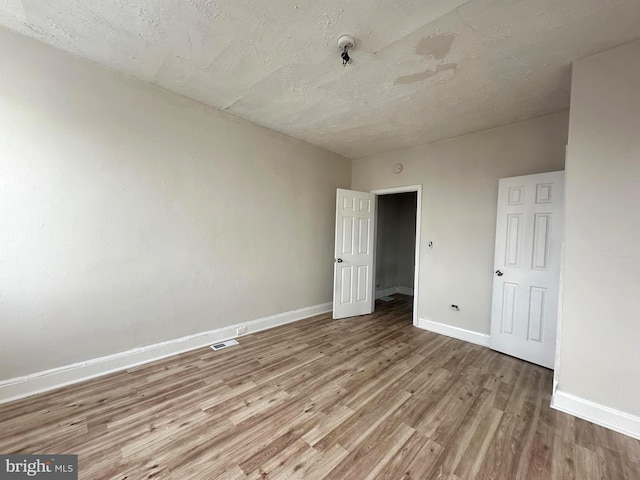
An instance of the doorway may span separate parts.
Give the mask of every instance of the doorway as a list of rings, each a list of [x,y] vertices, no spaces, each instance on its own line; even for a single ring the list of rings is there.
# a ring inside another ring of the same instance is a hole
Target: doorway
[[[413,324],[417,326],[419,253],[421,186],[409,186],[380,190],[371,191],[376,195],[377,205],[375,244],[374,291],[377,307],[381,301],[386,301],[393,295],[398,294],[411,296],[413,305]]]

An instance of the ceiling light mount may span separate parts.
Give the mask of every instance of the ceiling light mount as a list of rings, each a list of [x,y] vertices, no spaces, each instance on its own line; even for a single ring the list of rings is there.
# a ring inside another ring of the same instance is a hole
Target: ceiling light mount
[[[337,43],[338,47],[341,52],[341,57],[343,61],[343,66],[345,66],[352,61],[352,60],[348,53],[349,49],[355,48],[355,39],[350,35],[343,35],[338,38]]]

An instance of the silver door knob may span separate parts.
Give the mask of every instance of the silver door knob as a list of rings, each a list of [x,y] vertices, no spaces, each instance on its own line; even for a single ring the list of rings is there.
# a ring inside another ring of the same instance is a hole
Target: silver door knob
[[[344,261],[340,258],[338,258],[334,261],[336,261],[336,263],[341,263]]]
[[[498,276],[503,276],[503,272],[500,270],[496,270],[495,274]]]

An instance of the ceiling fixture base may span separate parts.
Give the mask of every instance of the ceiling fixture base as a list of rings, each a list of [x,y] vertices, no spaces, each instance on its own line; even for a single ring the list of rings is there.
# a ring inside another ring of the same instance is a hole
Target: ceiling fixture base
[[[344,51],[345,47],[349,49],[353,49],[355,46],[355,39],[350,35],[343,35],[338,38],[337,42],[338,48],[342,51]]]
[[[343,67],[352,62],[352,60],[348,53],[349,49],[353,49],[355,46],[355,40],[352,36],[348,35],[343,35],[338,38],[337,44],[341,52],[341,57],[343,61]]]

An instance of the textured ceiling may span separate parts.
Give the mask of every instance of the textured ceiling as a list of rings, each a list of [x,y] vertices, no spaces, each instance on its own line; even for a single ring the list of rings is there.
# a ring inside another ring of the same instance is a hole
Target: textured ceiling
[[[341,0],[273,0],[267,1],[213,0],[0,0],[0,23],[6,27],[127,74],[351,158],[408,147],[562,110],[569,107],[570,65],[573,60],[640,37],[640,0]],[[358,40],[351,65],[343,68],[336,45],[337,36],[348,32]]]

